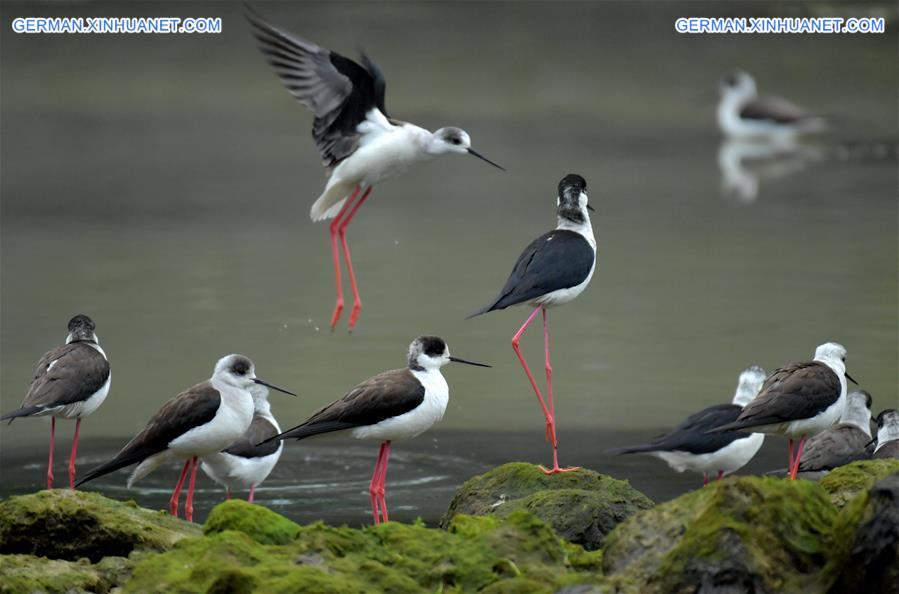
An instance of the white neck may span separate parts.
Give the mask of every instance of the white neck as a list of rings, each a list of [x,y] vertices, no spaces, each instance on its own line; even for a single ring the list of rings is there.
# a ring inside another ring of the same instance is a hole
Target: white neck
[[[895,421],[885,421],[883,426],[878,430],[877,439],[877,447],[875,451],[888,442],[899,439],[899,422]]]
[[[851,424],[857,427],[870,437],[871,435],[870,430],[871,412],[866,406],[864,401],[858,402],[854,398],[850,398],[844,411],[840,419],[840,423]]]
[[[557,217],[557,230],[567,230],[575,232],[583,236],[594,249],[596,248],[596,243],[591,222],[589,215],[585,209],[582,210],[585,218],[585,223],[576,223],[568,219],[561,217]]]

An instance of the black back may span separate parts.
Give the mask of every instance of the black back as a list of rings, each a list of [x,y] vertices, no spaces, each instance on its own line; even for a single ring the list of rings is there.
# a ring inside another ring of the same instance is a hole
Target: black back
[[[76,486],[119,469],[140,462],[149,457],[165,450],[170,442],[194,428],[208,423],[215,417],[221,402],[221,396],[208,380],[191,388],[166,402],[149,421],[143,430],[124,446],[120,452],[110,461],[92,470],[78,482]]]
[[[738,431],[709,433],[710,430],[736,420],[743,408],[734,404],[720,404],[709,407],[691,415],[669,433],[658,436],[647,444],[626,447],[615,451],[622,454],[667,451],[685,452],[698,455],[716,452],[737,440],[750,437],[751,434]]]
[[[855,425],[850,423],[840,423],[810,437],[805,444],[798,471],[804,472],[828,470],[842,466],[854,461],[869,458],[866,447],[872,439]]]
[[[525,302],[560,289],[575,287],[586,280],[594,263],[595,254],[591,246],[583,236],[573,231],[557,229],[542,235],[528,245],[519,257],[504,287],[492,303],[470,315],[471,317]]]
[[[301,439],[319,434],[372,425],[406,413],[416,408],[424,401],[425,389],[408,368],[383,372],[360,384],[340,399],[324,407],[308,418],[304,423],[281,434],[280,439],[294,438]]]

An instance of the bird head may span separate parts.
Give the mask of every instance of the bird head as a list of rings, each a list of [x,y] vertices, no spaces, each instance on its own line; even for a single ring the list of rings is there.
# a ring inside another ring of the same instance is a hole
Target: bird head
[[[434,132],[428,147],[428,152],[436,155],[448,153],[452,153],[469,154],[480,159],[497,168],[505,171],[504,168],[493,162],[471,148],[471,140],[469,134],[460,128],[454,127],[443,127]]]
[[[87,315],[79,314],[71,318],[68,324],[68,335],[66,341],[67,344],[74,342],[83,341],[98,343],[98,339],[95,333],[95,324]]]

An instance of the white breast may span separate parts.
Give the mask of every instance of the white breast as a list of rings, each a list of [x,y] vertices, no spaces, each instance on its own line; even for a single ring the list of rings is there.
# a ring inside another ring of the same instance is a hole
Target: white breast
[[[254,410],[252,397],[248,391],[229,387],[214,386],[219,390],[221,397],[221,404],[212,420],[188,431],[168,443],[168,448],[180,457],[202,456],[218,452],[226,448],[245,433],[251,423]]]
[[[382,441],[395,441],[414,438],[427,430],[442,419],[448,403],[448,385],[439,370],[434,369],[426,371],[412,371],[413,375],[421,382],[425,389],[424,401],[416,408],[399,416],[382,421],[374,425],[352,429],[352,436],[359,439],[372,439]]]

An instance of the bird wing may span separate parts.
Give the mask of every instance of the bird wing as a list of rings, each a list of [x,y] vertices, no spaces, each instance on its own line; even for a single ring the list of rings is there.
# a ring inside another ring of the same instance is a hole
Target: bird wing
[[[872,457],[876,459],[883,459],[894,458],[899,459],[899,440],[893,440],[884,444],[878,448]]]
[[[263,416],[254,416],[250,426],[243,436],[223,451],[226,453],[245,458],[257,458],[266,456],[276,453],[281,446],[280,440],[265,441],[278,435],[279,429]]]
[[[327,167],[333,166],[351,154],[357,147],[360,134],[356,129],[372,109],[379,109],[386,118],[385,97],[386,83],[380,69],[366,56],[362,56],[363,66],[335,52],[326,49],[268,23],[257,13],[248,7],[246,15],[261,52],[273,67],[290,93],[314,114],[313,137]]]
[[[3,419],[29,415],[47,409],[83,401],[98,391],[105,383],[109,377],[110,369],[108,362],[100,352],[85,342],[74,342],[56,348],[44,354],[36,366],[30,386],[20,409],[4,415]]]
[[[312,414],[304,423],[281,434],[282,439],[293,438],[300,439],[314,435],[362,426],[373,425],[383,420],[401,415],[414,409],[423,402],[425,394],[424,387],[407,368],[384,372],[366,380],[354,388],[343,397]]]
[[[864,432],[854,425],[847,423],[842,423],[834,426],[809,438],[805,445],[800,463],[799,470],[803,472],[833,469],[856,460],[868,458],[865,448],[870,439]]]
[[[587,278],[594,263],[595,254],[587,240],[578,233],[568,230],[553,230],[539,237],[526,247],[519,257],[504,287],[492,303],[470,315],[472,317],[495,310],[526,302],[553,291],[577,286]]]
[[[113,459],[92,470],[79,481],[79,485],[95,478],[136,463],[165,450],[173,440],[198,426],[208,423],[215,417],[221,402],[221,396],[208,380],[190,388],[166,402],[151,418],[145,427],[117,453]]]
[[[780,123],[791,123],[812,117],[805,109],[784,98],[772,96],[762,96],[754,99],[745,104],[739,114],[742,119],[765,120]]]
[[[749,437],[749,434],[737,431],[731,431],[715,433],[709,433],[710,430],[735,420],[739,415],[742,409],[738,405],[730,404],[722,404],[709,407],[691,415],[671,431],[654,439],[650,443],[619,449],[616,453],[639,453],[663,451],[680,451],[692,454],[703,454],[717,451],[737,440]]]
[[[747,405],[737,420],[718,429],[737,429],[780,424],[814,417],[839,399],[842,389],[840,379],[825,363],[813,362],[793,363],[775,370],[765,381],[758,396]]]

